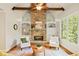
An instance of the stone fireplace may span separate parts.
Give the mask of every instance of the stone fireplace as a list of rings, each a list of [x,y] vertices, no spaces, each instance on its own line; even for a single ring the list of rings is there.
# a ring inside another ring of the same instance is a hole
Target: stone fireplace
[[[32,40],[37,41],[45,41],[46,39],[46,30],[45,26],[46,22],[46,17],[45,12],[47,11],[43,10],[39,10],[41,11],[35,10],[33,11],[31,11],[31,36]]]

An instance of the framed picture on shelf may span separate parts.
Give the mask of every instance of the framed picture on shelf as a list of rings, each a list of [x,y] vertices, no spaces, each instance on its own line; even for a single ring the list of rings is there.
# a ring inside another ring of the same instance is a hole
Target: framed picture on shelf
[[[36,29],[42,29],[42,22],[40,21],[36,21],[35,26]]]

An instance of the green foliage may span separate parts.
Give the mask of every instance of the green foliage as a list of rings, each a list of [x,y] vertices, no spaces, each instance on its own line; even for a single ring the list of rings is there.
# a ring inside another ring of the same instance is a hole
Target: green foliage
[[[62,32],[61,35],[62,33],[62,38],[70,41],[70,42],[77,43],[78,34],[77,36],[78,32],[78,16],[71,16],[70,18],[69,16],[68,22],[68,24],[66,19],[63,20],[62,25]]]

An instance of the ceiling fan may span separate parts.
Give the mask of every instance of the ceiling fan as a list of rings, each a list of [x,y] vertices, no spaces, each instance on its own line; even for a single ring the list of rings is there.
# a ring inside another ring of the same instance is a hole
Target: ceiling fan
[[[45,3],[31,3],[31,6],[29,7],[17,7],[15,6],[11,9],[14,10],[52,10],[59,11],[63,11],[66,10],[62,7],[58,7],[54,8],[56,7],[52,8],[46,6],[48,5]]]

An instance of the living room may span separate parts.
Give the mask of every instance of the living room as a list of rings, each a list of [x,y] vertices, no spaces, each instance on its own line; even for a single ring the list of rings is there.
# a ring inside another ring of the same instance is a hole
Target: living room
[[[0,55],[4,55],[5,57],[5,55],[24,56],[68,56],[79,55],[78,52],[79,54],[79,38],[78,40],[79,35],[78,32],[79,34],[79,29],[78,25],[79,19],[78,21],[79,15],[78,17],[79,13],[79,4],[77,3],[1,3],[0,6]]]

